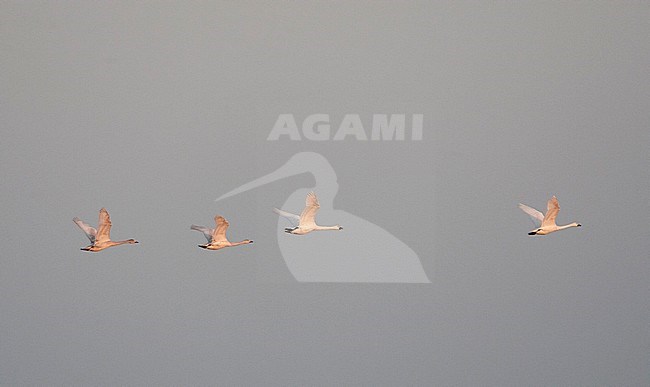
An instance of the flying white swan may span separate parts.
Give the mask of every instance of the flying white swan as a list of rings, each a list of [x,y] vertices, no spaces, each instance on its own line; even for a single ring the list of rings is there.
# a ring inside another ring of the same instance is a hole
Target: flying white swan
[[[84,232],[91,242],[91,245],[80,249],[86,251],[97,252],[113,246],[125,244],[134,244],[139,242],[133,239],[131,239],[120,241],[110,241],[110,231],[112,225],[108,211],[103,207],[99,212],[98,230],[97,230],[77,217],[73,218],[73,222],[77,224]]]
[[[535,209],[520,203],[518,206],[521,209],[531,217],[538,228],[529,232],[528,235],[546,235],[553,232],[573,227],[581,227],[581,224],[575,222],[567,225],[561,226],[556,225],[555,221],[560,209],[559,203],[556,197],[554,196],[547,202],[547,211],[545,215]]]
[[[297,235],[303,235],[313,231],[332,230],[340,230],[344,229],[340,225],[332,226],[320,226],[315,223],[315,217],[320,207],[318,200],[314,192],[310,192],[307,196],[305,206],[300,216],[275,208],[272,210],[277,214],[285,217],[293,221],[298,221],[298,226],[291,228],[285,228],[285,232]]]
[[[192,225],[190,229],[202,232],[208,241],[208,244],[198,245],[199,247],[210,250],[218,250],[223,248],[237,246],[239,245],[253,243],[253,241],[248,239],[238,242],[230,242],[226,237],[226,232],[229,226],[229,222],[223,217],[217,214],[214,219],[215,220],[216,228],[212,229],[202,226]]]
[[[318,217],[322,221],[333,219],[345,225],[345,232],[341,232],[334,238],[326,233],[315,232],[304,238],[288,237],[285,230],[285,220],[278,216],[277,242],[282,256],[289,270],[296,280],[300,282],[430,283],[430,282],[415,251],[388,231],[380,226],[340,208],[334,208],[334,201],[338,191],[337,174],[327,159],[320,154],[313,152],[301,152],[292,156],[286,163],[267,175],[258,178],[222,195],[216,200],[222,200],[291,176],[308,173],[314,177],[315,185],[297,189],[291,193],[280,208],[297,208],[301,206],[309,192],[317,192],[320,196]],[[282,211],[282,215],[296,222],[296,215]]]

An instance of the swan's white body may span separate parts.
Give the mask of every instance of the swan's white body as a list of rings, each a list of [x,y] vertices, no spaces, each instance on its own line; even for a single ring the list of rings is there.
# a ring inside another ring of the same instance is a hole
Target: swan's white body
[[[297,235],[303,235],[313,231],[334,230],[342,230],[342,227],[338,225],[332,226],[320,226],[315,223],[315,217],[320,207],[318,200],[314,192],[310,192],[307,196],[305,206],[300,216],[275,208],[273,209],[275,213],[293,221],[298,221],[298,226],[291,228],[285,228],[285,232]]]
[[[229,226],[229,222],[223,217],[218,215],[214,217],[216,228],[212,229],[202,226],[192,225],[190,229],[202,232],[208,241],[208,244],[198,245],[199,247],[210,250],[218,250],[223,248],[237,246],[239,245],[253,243],[253,241],[248,239],[238,242],[230,242],[226,237],[226,232]]]
[[[555,221],[560,209],[559,203],[556,197],[554,196],[547,202],[547,211],[545,215],[535,209],[520,203],[519,208],[529,215],[533,221],[537,224],[538,228],[529,232],[528,235],[544,235],[561,230],[573,227],[581,227],[581,224],[577,223],[573,223],[561,226],[558,226]]]
[[[334,239],[329,233],[312,232],[305,238],[287,237],[285,229],[285,220],[278,217],[277,242],[287,267],[296,280],[302,282],[426,283],[430,282],[415,251],[384,228],[343,209],[334,207],[334,200],[338,193],[337,175],[329,161],[320,154],[312,152],[301,152],[294,155],[282,166],[270,173],[247,183],[221,196],[216,200],[221,200],[287,177],[308,173],[314,177],[315,185],[311,187],[299,188],[289,195],[281,208],[292,208],[305,202],[305,198],[310,191],[318,192],[321,199],[319,204],[323,212],[319,215],[345,224],[345,232],[338,233]],[[280,210],[276,210],[294,223],[300,222],[299,216]]]
[[[91,242],[91,245],[80,249],[86,251],[97,252],[113,246],[125,244],[132,244],[139,243],[137,240],[131,239],[120,241],[110,241],[110,232],[112,225],[108,211],[104,208],[102,208],[99,213],[98,230],[76,217],[72,219],[84,232]]]

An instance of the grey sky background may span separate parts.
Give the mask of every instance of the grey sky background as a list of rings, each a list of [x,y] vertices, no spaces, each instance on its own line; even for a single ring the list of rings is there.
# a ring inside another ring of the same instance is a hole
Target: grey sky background
[[[650,385],[649,220],[650,5],[644,2],[440,2],[434,3],[326,2],[1,2],[0,6],[1,130],[0,384],[181,385],[227,383],[278,385],[334,384],[399,385]],[[432,284],[305,284],[296,282],[287,269],[277,244],[277,220],[270,207],[281,205],[295,190],[314,186],[314,177],[304,173],[216,203],[215,197],[274,170],[299,151],[321,152],[337,172],[339,189],[333,205],[385,228],[417,253]],[[372,113],[424,113],[423,142],[266,141],[279,114],[292,113],[299,122],[311,113],[329,113],[334,132],[346,113],[359,114],[368,132]],[[70,220],[76,215],[94,225],[102,205],[111,212],[114,239],[137,238],[140,245],[118,247],[95,254],[79,251],[88,241]],[[562,206],[557,223],[581,222],[583,227],[534,239],[526,235],[533,225],[516,206],[520,201],[541,210],[554,193]],[[255,244],[214,252],[197,248],[204,236],[188,229],[191,223],[210,225],[216,212],[229,218],[231,239],[254,238]]]

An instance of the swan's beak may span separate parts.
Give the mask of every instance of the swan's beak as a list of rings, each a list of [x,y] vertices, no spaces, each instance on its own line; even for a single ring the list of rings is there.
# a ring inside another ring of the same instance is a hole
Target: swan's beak
[[[254,243],[254,241],[252,240],[250,240],[249,243]]]
[[[532,231],[533,232],[529,232],[528,235],[536,235],[536,232]]]
[[[577,227],[581,227],[582,225],[581,224],[577,224]]]
[[[339,230],[342,230],[344,228],[340,226],[339,225]]]

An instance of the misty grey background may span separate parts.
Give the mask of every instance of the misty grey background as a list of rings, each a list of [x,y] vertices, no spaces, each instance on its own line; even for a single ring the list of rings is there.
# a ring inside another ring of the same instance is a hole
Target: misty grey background
[[[176,2],[0,2],[1,85],[0,384],[267,384],[644,385],[650,384],[648,173],[650,90],[650,6],[644,2],[449,2],[423,3],[357,2]],[[303,174],[215,203],[214,198],[258,176],[271,172],[299,150],[323,153],[337,172],[339,189],[333,205],[382,226],[417,252],[432,284],[299,284],[288,273],[276,241],[277,217],[269,211],[297,189],[313,186],[313,177]],[[345,113],[359,114],[367,124],[373,113],[424,113],[424,139],[420,142],[267,142],[267,137],[279,114],[292,112],[299,122],[311,113],[330,114],[335,129]],[[78,250],[88,242],[71,220],[75,215],[93,224],[102,205],[112,213],[114,239],[138,238],[140,245],[116,247],[94,255]],[[540,209],[554,193],[562,204],[558,223],[581,222],[584,227],[537,238],[527,237],[532,222],[516,206],[519,201]],[[197,248],[204,236],[189,230],[190,223],[210,224],[216,212],[230,219],[232,239],[254,238],[255,244],[214,252]]]

